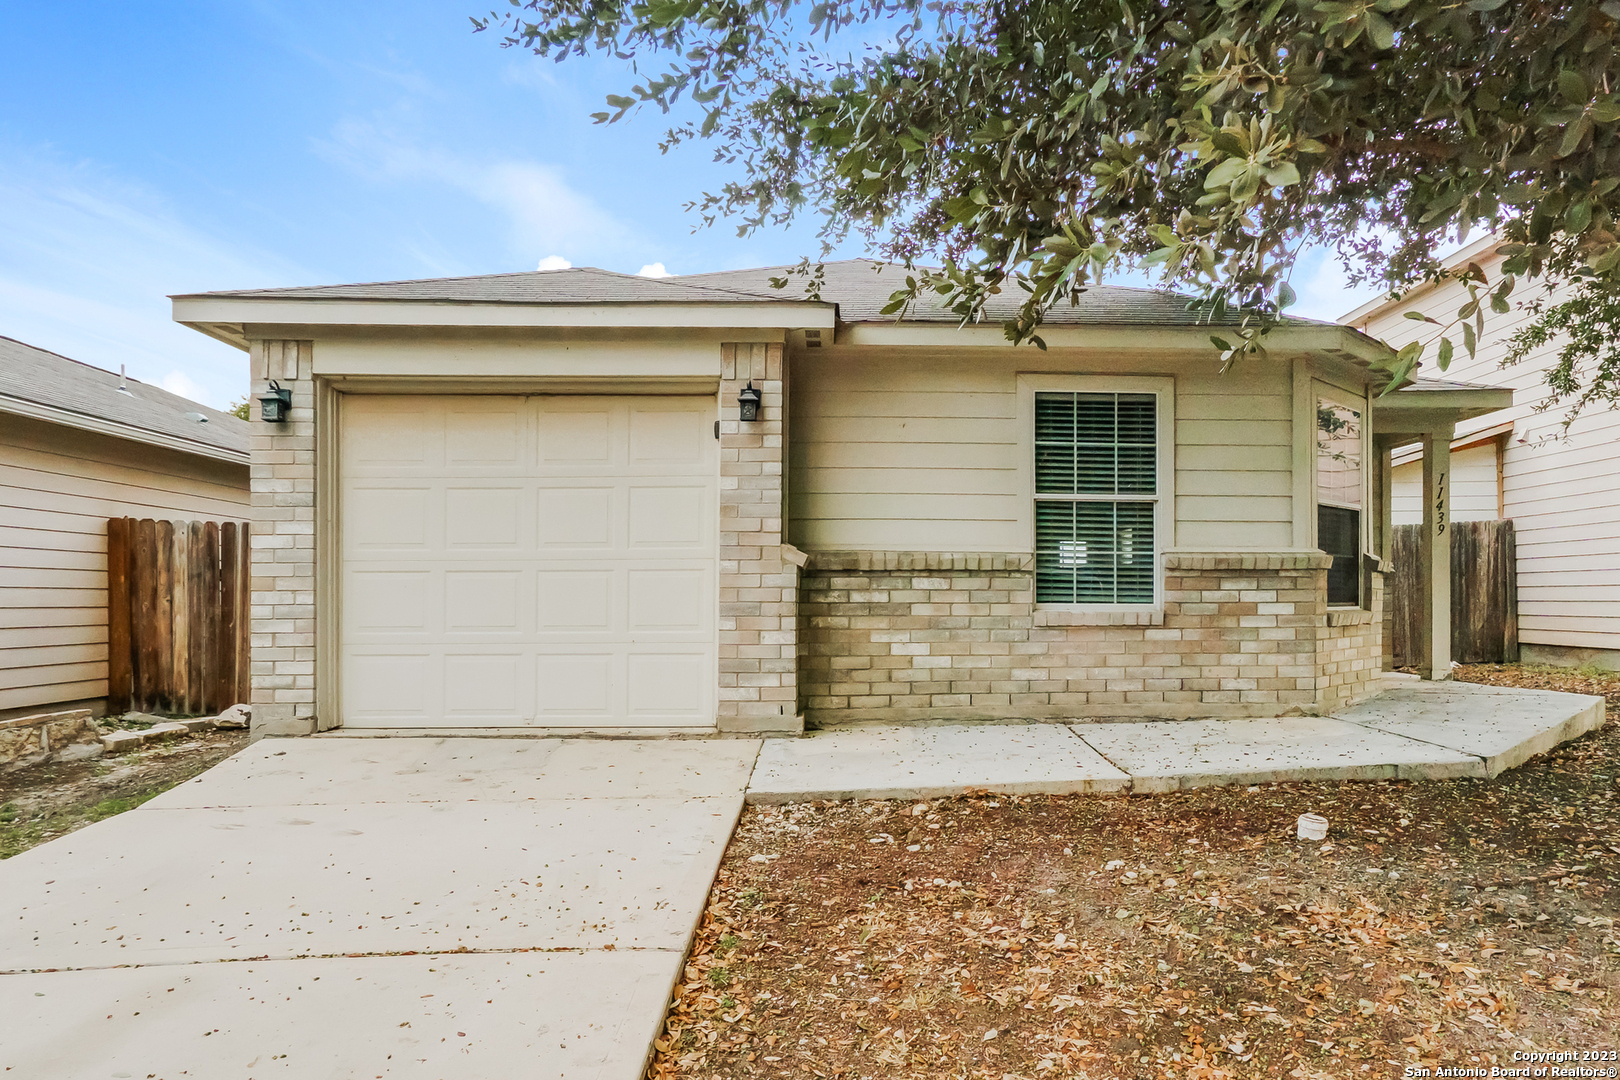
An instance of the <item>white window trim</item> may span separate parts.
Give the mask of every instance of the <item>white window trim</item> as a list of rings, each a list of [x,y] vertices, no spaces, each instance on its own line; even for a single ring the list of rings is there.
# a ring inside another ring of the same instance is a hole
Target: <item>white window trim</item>
[[[1370,525],[1372,446],[1372,403],[1370,393],[1359,396],[1332,384],[1314,378],[1311,383],[1310,421],[1310,515],[1312,548],[1320,550],[1317,507],[1322,505],[1317,460],[1317,408],[1324,401],[1359,412],[1361,424],[1361,502],[1359,507],[1350,507],[1337,503],[1326,504],[1358,511],[1358,560],[1364,559],[1364,554],[1370,550]],[[1355,603],[1328,605],[1333,611],[1367,607],[1366,582],[1358,567],[1358,597]]]
[[[1035,395],[1039,392],[1078,393],[1153,393],[1156,397],[1156,493],[1152,496],[1123,495],[1097,501],[1154,501],[1153,602],[1149,604],[1035,604],[1035,611],[1129,615],[1164,611],[1164,553],[1174,549],[1175,499],[1174,487],[1175,467],[1175,380],[1171,377],[1087,375],[1024,374],[1018,375],[1019,524],[1030,554],[1035,552],[1034,477]]]

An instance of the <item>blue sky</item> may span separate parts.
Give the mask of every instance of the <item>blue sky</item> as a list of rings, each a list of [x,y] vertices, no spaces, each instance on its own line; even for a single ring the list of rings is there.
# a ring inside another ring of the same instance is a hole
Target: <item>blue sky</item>
[[[682,204],[725,178],[700,145],[661,156],[656,145],[664,119],[649,111],[614,126],[594,126],[588,116],[628,83],[618,61],[554,63],[499,46],[495,33],[472,34],[468,16],[488,9],[460,2],[245,0],[231,3],[11,4],[6,13],[7,63],[0,67],[0,333],[131,375],[219,407],[247,392],[245,355],[170,322],[167,294],[218,289],[378,280],[531,270],[549,257],[631,273],[655,263],[682,274],[795,261],[818,250],[809,226],[739,239],[728,225],[697,231]],[[1370,297],[1348,292],[1334,265],[1312,254],[1296,273],[1300,314],[1332,319]]]

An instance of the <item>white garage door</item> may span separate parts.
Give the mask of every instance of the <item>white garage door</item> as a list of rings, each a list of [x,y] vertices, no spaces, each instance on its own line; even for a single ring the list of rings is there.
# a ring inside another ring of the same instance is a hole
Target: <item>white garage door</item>
[[[717,673],[717,459],[713,399],[689,397],[348,396],[344,400],[341,425],[341,712],[348,727],[668,726],[712,727]]]

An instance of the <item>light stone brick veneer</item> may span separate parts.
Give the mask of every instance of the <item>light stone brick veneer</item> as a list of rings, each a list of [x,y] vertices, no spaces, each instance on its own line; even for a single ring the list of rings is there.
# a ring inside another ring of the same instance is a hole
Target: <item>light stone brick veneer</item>
[[[724,731],[776,731],[796,729],[799,709],[796,670],[798,647],[798,567],[784,558],[783,539],[785,410],[787,389],[782,344],[722,344],[720,487],[719,650],[719,728]],[[750,382],[763,394],[759,420],[744,424],[737,419],[737,394]]]
[[[254,340],[250,343],[252,450],[250,477],[252,511],[251,686],[254,731],[265,734],[307,734],[315,729],[315,584],[316,396],[312,375],[313,343],[309,341]],[[268,391],[271,379],[292,392],[292,408],[288,421],[270,426],[259,419],[257,396]]]
[[[800,668],[807,719],[812,724],[879,719],[1150,716],[1265,716],[1287,711],[1325,712],[1367,695],[1380,669],[1382,575],[1375,572],[1370,610],[1326,608],[1327,554],[1168,554],[1162,615],[1099,616],[1037,611],[1033,602],[1033,560],[1029,555],[874,552],[813,553],[802,583]]]

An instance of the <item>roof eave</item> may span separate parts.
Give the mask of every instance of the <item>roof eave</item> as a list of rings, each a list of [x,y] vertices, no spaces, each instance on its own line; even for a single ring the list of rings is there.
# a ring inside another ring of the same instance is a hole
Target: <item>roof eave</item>
[[[92,415],[0,394],[0,412],[136,442],[240,465],[249,465],[249,450],[237,451]]]
[[[761,300],[718,303],[688,301],[549,303],[506,301],[245,298],[202,294],[171,297],[175,321],[245,350],[247,325],[589,328],[810,328],[833,329],[836,324],[836,308],[830,303]]]

